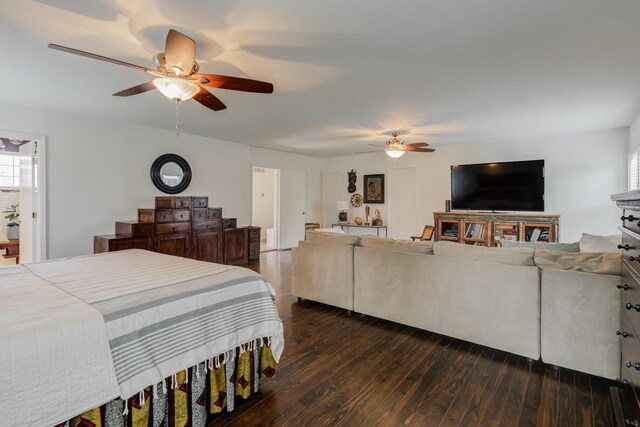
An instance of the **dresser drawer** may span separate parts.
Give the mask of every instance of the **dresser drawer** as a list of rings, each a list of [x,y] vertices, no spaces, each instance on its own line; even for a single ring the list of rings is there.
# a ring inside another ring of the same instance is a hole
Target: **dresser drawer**
[[[640,235],[640,212],[627,209],[623,210],[622,218],[626,218],[632,216],[634,220],[621,219],[622,227],[626,228]]]
[[[190,230],[190,226],[188,222],[175,222],[171,223],[161,223],[156,225],[156,235],[170,234],[183,233],[188,233]]]
[[[203,196],[199,196],[197,197],[193,197],[192,200],[192,208],[207,208],[208,204],[208,197]]]
[[[158,223],[174,222],[174,211],[171,209],[156,209],[155,212],[155,222]]]
[[[140,208],[142,209],[138,209],[138,221],[140,222],[144,222],[153,223],[155,220],[155,209]]]
[[[116,221],[116,234],[119,235],[135,237],[151,237],[153,234],[154,224],[150,222],[128,221]]]
[[[174,210],[174,220],[177,222],[191,221],[191,211],[189,210]]]
[[[636,272],[640,278],[640,242],[633,236],[627,234],[626,229],[622,229],[623,231],[622,235],[621,248],[622,246],[621,252],[623,260]]]
[[[204,221],[208,220],[207,219],[208,210],[205,208],[206,209],[201,208],[197,209],[195,207],[192,211],[192,218],[194,222]]]
[[[222,229],[221,220],[205,220],[207,221],[195,222],[194,222],[193,226],[193,230],[196,231],[208,230],[215,231],[221,231]]]
[[[189,209],[191,206],[191,197],[171,196],[159,196],[155,198],[155,205],[156,209]]]
[[[222,208],[208,208],[208,219],[222,219]]]
[[[222,219],[223,225],[223,229],[232,229],[237,228],[237,219],[235,218],[224,218]]]
[[[627,318],[636,331],[640,330],[640,310],[636,310],[636,308],[640,308],[640,284],[637,275],[627,261],[623,260],[622,265],[622,279],[620,284],[621,288],[621,313],[623,318]]]

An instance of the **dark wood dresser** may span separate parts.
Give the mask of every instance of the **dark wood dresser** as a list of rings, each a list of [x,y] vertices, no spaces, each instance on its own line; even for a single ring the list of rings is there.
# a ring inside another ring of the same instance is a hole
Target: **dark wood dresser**
[[[622,253],[622,282],[616,286],[620,289],[621,301],[621,310],[620,329],[614,332],[620,337],[621,351],[621,370],[618,386],[611,388],[617,422],[619,426],[640,426],[640,335],[636,332],[640,332],[640,191],[631,191],[610,196],[622,210],[621,220],[622,244],[618,246]]]
[[[138,209],[138,219],[134,221],[116,221],[116,234],[108,235],[94,236],[94,253],[107,252],[134,248],[150,250],[171,255],[191,258],[203,261],[230,264],[246,264],[250,257],[249,227],[237,227],[237,218],[222,218],[222,208],[208,206],[208,197],[170,196],[160,196],[155,198],[155,209],[144,208]]]

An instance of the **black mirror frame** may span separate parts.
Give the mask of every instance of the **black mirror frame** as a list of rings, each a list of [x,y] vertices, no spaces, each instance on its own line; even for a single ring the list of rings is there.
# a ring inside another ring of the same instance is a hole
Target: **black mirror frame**
[[[154,185],[162,192],[168,194],[178,194],[184,191],[189,186],[191,179],[191,169],[187,161],[177,154],[170,153],[159,156],[153,163],[150,170],[151,179]],[[166,185],[162,180],[160,172],[162,167],[168,162],[173,162],[179,165],[183,172],[183,179],[179,184],[173,187]]]

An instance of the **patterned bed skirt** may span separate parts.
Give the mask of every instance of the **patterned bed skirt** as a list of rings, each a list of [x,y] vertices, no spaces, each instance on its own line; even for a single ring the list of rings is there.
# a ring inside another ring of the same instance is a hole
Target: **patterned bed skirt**
[[[276,364],[271,351],[269,339],[265,338],[248,343],[171,376],[158,384],[146,388],[126,401],[118,398],[60,424],[54,427],[167,427],[182,426],[205,427],[208,415],[221,412],[225,409],[230,412],[234,410],[234,396],[240,396],[245,399],[259,390],[260,378],[272,378],[275,374]]]

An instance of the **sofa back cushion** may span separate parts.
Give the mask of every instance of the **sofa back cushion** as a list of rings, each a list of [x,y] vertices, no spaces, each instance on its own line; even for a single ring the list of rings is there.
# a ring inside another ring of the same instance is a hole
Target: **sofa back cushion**
[[[513,241],[509,240],[502,239],[500,242],[503,248],[529,248],[550,250],[559,251],[570,252],[575,253],[580,252],[580,242],[566,243],[556,243],[534,242]]]
[[[455,257],[515,265],[534,266],[533,260],[534,248],[511,248],[489,247],[462,244],[450,242],[438,241],[433,246],[434,255]]]
[[[396,240],[392,238],[382,237],[370,235],[366,235],[361,237],[359,246],[369,248],[395,251],[400,252],[406,252],[424,254],[433,254],[433,242],[427,241]]]
[[[580,252],[595,253],[619,253],[617,245],[621,243],[621,235],[601,236],[583,233],[580,240]]]
[[[310,231],[306,233],[306,241],[316,243],[339,244],[344,244],[354,246],[358,244],[359,240],[359,236],[355,235],[351,235],[332,232],[314,231]]]
[[[621,275],[621,255],[612,253],[570,253],[558,251],[538,250],[535,254],[535,263],[538,267],[555,269],[614,275]]]

